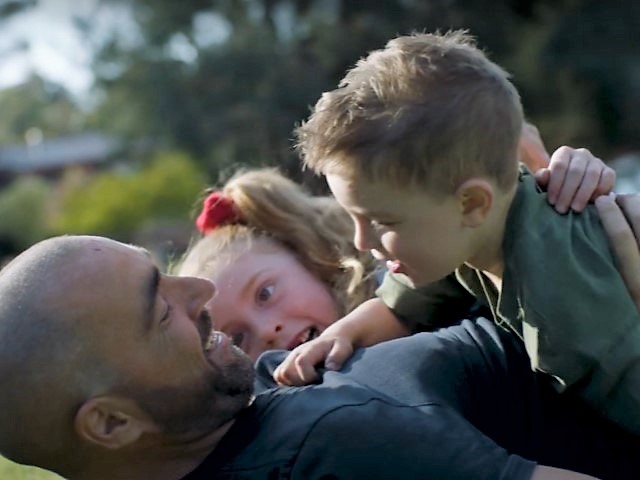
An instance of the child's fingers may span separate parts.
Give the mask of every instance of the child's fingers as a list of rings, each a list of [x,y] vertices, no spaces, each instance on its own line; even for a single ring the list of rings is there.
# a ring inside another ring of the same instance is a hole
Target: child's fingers
[[[280,366],[278,366],[274,372],[274,379],[277,383],[285,385],[304,385],[314,381],[319,377],[314,366],[319,363],[325,358],[326,351],[321,344],[311,345],[307,344],[299,347],[290,353]]]
[[[349,342],[339,341],[335,342],[325,361],[325,367],[330,370],[339,370],[347,359],[350,358],[353,353],[353,346]]]
[[[303,356],[303,355],[297,357],[294,361],[297,382],[294,384],[298,386],[313,383],[319,376],[315,366],[320,362],[324,355],[318,356],[319,360],[313,360],[317,357],[312,354]]]
[[[307,384],[313,382],[317,376],[314,368],[309,365],[305,359],[297,356],[286,364],[281,364],[274,372],[274,378],[276,382],[282,385],[298,386]]]

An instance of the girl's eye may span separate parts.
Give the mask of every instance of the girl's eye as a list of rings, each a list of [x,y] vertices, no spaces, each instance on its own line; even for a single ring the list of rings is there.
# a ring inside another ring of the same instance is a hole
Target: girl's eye
[[[257,294],[257,298],[258,302],[265,302],[269,300],[273,294],[274,288],[273,284],[269,286],[260,288]]]
[[[237,333],[231,336],[232,342],[234,345],[241,348],[241,346],[245,336],[244,333]]]

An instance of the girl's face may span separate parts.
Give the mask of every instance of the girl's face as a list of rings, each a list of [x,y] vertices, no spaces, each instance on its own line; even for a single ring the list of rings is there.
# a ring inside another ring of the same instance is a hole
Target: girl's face
[[[260,242],[254,248],[236,256],[209,276],[216,287],[216,293],[208,305],[216,330],[222,331],[231,337],[234,343],[247,353],[254,360],[264,351],[272,349],[292,349],[313,338],[338,319],[338,307],[327,285],[320,281],[301,265],[294,255],[279,247],[261,248]]]

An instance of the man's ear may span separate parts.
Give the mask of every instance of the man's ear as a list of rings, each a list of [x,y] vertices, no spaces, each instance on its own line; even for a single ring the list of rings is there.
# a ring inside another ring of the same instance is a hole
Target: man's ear
[[[483,224],[490,212],[494,202],[494,188],[491,183],[486,180],[479,178],[472,178],[461,184],[456,191],[456,196],[459,200],[459,202],[463,225],[469,227],[477,227]]]
[[[142,434],[149,432],[157,432],[158,428],[155,424],[139,407],[133,400],[117,396],[104,396],[92,398],[83,403],[75,415],[74,426],[77,434],[85,441],[110,449],[116,449],[128,446],[136,442]]]

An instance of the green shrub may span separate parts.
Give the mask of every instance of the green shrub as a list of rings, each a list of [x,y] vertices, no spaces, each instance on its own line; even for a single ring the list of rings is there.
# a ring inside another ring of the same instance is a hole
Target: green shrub
[[[98,174],[82,182],[70,182],[63,187],[58,214],[54,220],[53,225],[57,233],[92,234],[103,235],[125,240],[131,239],[134,233],[149,223],[160,220],[186,219],[195,200],[206,184],[206,180],[204,176],[188,156],[178,153],[165,153],[157,156],[148,167],[136,172],[124,172],[114,171]]]
[[[0,238],[3,244],[11,247],[18,251],[27,247],[33,243],[46,237],[51,233],[47,221],[46,208],[51,198],[51,188],[46,181],[36,177],[26,176],[16,180],[0,193]]]
[[[0,456],[0,478],[3,480],[60,480],[62,478],[50,472],[33,467],[29,467],[16,464]]]

